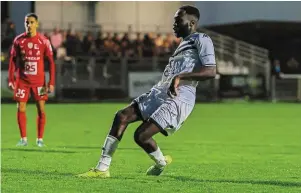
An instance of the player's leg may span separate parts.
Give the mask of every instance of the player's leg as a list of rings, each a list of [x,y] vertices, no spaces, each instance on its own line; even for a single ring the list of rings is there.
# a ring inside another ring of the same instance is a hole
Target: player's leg
[[[114,137],[120,141],[121,141],[123,135],[129,123],[132,123],[138,121],[142,119],[140,113],[137,103],[133,103],[127,107],[123,109],[118,111],[115,115],[112,125],[109,132],[109,135]]]
[[[29,94],[29,88],[25,85],[19,83],[16,88],[14,92],[14,100],[17,101],[17,120],[21,137],[20,141],[17,144],[17,146],[27,146],[27,138],[26,127],[27,123],[26,112],[26,105],[28,100]]]
[[[20,134],[21,138],[19,142],[18,141],[17,146],[27,146],[27,133],[26,127],[27,123],[26,112],[26,102],[17,102],[17,118]]]
[[[38,147],[43,147],[44,145],[43,139],[46,121],[46,115],[45,108],[45,104],[48,99],[48,94],[47,96],[46,90],[44,85],[40,85],[42,86],[32,87],[31,88],[32,92],[33,92],[36,103],[37,113],[36,123],[37,125],[37,138],[36,143]]]
[[[155,165],[148,169],[147,174],[150,175],[160,175],[165,167],[166,165],[170,164],[172,160],[170,156],[164,156],[162,152],[156,142],[152,137],[158,133],[161,133],[166,136],[168,135],[166,131],[157,123],[152,119],[150,119],[150,120],[143,123],[138,127],[134,134],[134,139],[137,144],[148,154],[151,159],[155,161]]]
[[[37,112],[37,118],[36,122],[37,126],[37,138],[36,142],[37,146],[42,147],[44,146],[43,138],[44,134],[44,132],[46,121],[45,105],[45,101],[44,100],[40,100],[36,102]]]
[[[101,171],[105,171],[109,168],[112,158],[113,155],[118,146],[118,144],[121,140],[124,133],[129,123],[131,123],[140,120],[139,111],[137,103],[134,103],[129,106],[123,109],[118,111],[115,115],[111,128],[108,135],[105,140],[102,150],[101,157],[98,164],[97,164],[96,168]]]
[[[110,130],[108,135],[105,140],[102,150],[101,156],[99,161],[96,167],[92,169],[88,172],[78,175],[80,177],[108,177],[110,176],[109,172],[109,168],[112,160],[113,155],[116,150],[121,139],[129,123],[130,123],[141,120],[140,111],[139,111],[137,103],[132,103],[132,104],[116,113]]]
[[[163,156],[163,154],[158,146],[152,136],[160,132],[166,136],[171,134],[178,130],[191,112],[194,105],[190,105],[186,103],[177,100],[171,99],[167,99],[150,117],[148,121],[142,124],[136,131],[134,137],[137,144],[144,149],[146,153],[150,156],[151,159],[155,161],[155,165],[151,166],[147,171],[147,175],[160,175],[167,164],[169,164],[172,160],[170,156]]]

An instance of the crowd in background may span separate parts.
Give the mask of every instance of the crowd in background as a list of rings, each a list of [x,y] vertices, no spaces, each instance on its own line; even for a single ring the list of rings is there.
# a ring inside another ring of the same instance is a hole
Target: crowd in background
[[[57,52],[58,58],[62,53],[64,56],[64,50],[67,56],[88,55],[112,56],[121,57],[142,57],[163,56],[170,55],[175,49],[179,43],[179,39],[176,39],[172,34],[168,34],[164,36],[160,34],[146,33],[147,34],[137,33],[117,33],[107,32],[105,33],[101,32],[93,33],[89,31],[85,33],[79,32],[80,31],[75,32],[71,30],[64,31],[56,28],[50,33],[44,33],[50,40],[54,48]]]
[[[150,57],[154,56],[165,57],[163,56],[169,57],[180,43],[180,39],[176,38],[173,34],[137,33],[132,33],[100,32],[94,33],[90,31],[85,32],[69,30],[63,30],[56,28],[51,31],[46,33],[40,32],[48,37],[52,45],[54,52],[56,58],[70,57],[75,56],[92,56],[90,55],[99,56],[132,57]],[[2,24],[1,39],[1,61],[8,57],[9,50],[16,35],[15,25],[11,20],[7,20]],[[293,72],[298,71],[295,69],[301,68],[301,66],[293,56],[287,63],[286,65],[281,65],[283,70],[286,72],[293,71]],[[271,62],[272,70],[276,68],[273,61]]]
[[[100,32],[93,33],[89,31],[85,32],[69,30],[63,30],[56,28],[51,32],[41,33],[48,37],[55,53],[55,57],[74,56],[97,55],[101,56],[130,57],[135,57],[170,56],[181,41],[172,34],[138,33],[126,33],[104,32],[98,31]],[[15,36],[17,35],[15,31],[15,26],[12,22],[8,22],[3,32],[1,46],[2,50],[9,50]]]

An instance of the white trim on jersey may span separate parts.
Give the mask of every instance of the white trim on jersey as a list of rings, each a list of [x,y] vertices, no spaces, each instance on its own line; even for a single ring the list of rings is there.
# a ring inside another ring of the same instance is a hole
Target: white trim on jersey
[[[174,52],[173,56],[175,56],[188,48],[195,49],[196,49],[196,47],[192,45],[188,44],[189,45],[185,44],[187,45],[180,47]]]

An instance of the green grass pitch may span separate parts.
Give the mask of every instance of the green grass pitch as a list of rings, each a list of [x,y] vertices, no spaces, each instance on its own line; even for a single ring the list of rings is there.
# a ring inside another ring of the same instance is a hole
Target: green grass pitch
[[[173,162],[164,172],[162,176],[156,177],[145,177],[145,171],[154,162],[134,143],[133,134],[139,123],[131,125],[127,130],[112,161],[110,179],[78,179],[73,175],[84,172],[96,165],[101,151],[101,147],[110,126],[115,112],[126,104],[48,104],[46,108],[47,112],[47,122],[44,141],[48,147],[40,148],[35,147],[36,131],[36,113],[34,104],[27,107],[27,126],[29,146],[24,148],[14,147],[19,139],[19,133],[16,121],[16,106],[11,104],[2,104],[1,123],[1,173],[1,188],[3,193],[15,193],[22,192],[39,193],[44,192],[55,193],[66,192],[70,193],[81,192],[118,192],[122,193],[147,192],[213,192],[241,193],[254,192],[301,192],[301,106],[297,104],[241,103],[224,103],[220,104],[197,104],[192,114],[181,128],[175,135],[168,137],[159,134],[155,137],[163,153],[173,156]]]

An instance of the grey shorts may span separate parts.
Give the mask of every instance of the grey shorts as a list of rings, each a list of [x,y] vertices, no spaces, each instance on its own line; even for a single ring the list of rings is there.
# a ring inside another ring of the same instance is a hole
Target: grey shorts
[[[192,105],[179,100],[176,98],[171,98],[165,93],[160,93],[159,95],[153,92],[147,93],[140,96],[133,100],[138,104],[138,106],[143,120],[147,120],[151,121],[157,125],[162,130],[166,131],[167,135],[170,135],[179,130],[182,125],[194,108],[194,104]]]

